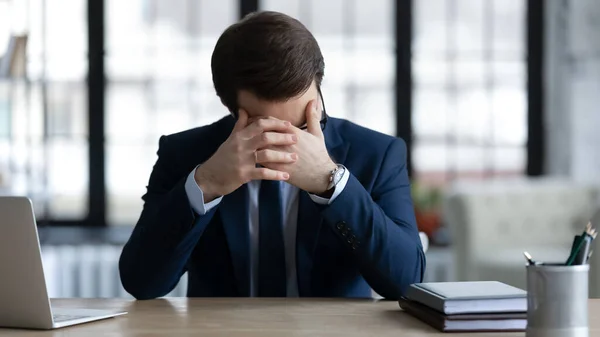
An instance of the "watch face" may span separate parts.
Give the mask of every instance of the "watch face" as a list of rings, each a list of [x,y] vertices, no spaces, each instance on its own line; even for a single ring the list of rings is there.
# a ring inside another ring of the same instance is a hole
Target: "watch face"
[[[345,169],[343,167],[339,167],[341,168],[337,170],[335,174],[334,180],[337,184],[342,177],[344,173]]]

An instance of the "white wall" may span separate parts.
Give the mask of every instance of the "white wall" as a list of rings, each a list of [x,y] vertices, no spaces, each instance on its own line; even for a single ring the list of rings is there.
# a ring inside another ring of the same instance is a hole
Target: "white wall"
[[[551,174],[571,177],[578,180],[588,180],[600,182],[600,0],[554,0],[546,2],[546,29],[545,100],[547,141],[546,170]]]

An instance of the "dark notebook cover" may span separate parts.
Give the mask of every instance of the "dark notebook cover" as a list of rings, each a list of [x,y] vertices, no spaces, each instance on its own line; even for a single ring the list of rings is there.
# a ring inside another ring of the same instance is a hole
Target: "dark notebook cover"
[[[404,298],[399,300],[399,306],[405,311],[420,320],[438,330],[444,332],[520,332],[525,331],[527,320],[527,312],[503,313],[468,314],[446,315],[419,303]]]

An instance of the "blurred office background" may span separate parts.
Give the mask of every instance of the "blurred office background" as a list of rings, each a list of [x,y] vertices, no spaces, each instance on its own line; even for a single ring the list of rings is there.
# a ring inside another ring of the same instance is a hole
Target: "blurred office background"
[[[322,89],[329,113],[405,140],[409,149],[409,164],[418,224],[429,240],[427,280],[498,279],[524,287],[522,249],[527,248],[542,259],[562,259],[573,238],[599,210],[600,151],[600,2],[593,0],[95,0],[0,0],[0,101],[0,195],[26,195],[32,198],[38,221],[48,283],[52,297],[104,297],[127,296],[120,285],[117,268],[118,255],[141,211],[143,193],[156,157],[159,136],[210,123],[228,114],[211,87],[210,56],[221,31],[244,15],[255,10],[278,10],[300,19],[315,35],[325,56],[326,74]],[[185,295],[185,278],[171,295]]]

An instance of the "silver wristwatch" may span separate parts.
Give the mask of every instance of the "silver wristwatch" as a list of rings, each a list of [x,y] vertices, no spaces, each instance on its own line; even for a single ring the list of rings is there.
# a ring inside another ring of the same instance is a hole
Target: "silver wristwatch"
[[[329,184],[326,190],[330,190],[334,188],[341,180],[346,170],[346,167],[338,163],[337,167],[330,172]]]

